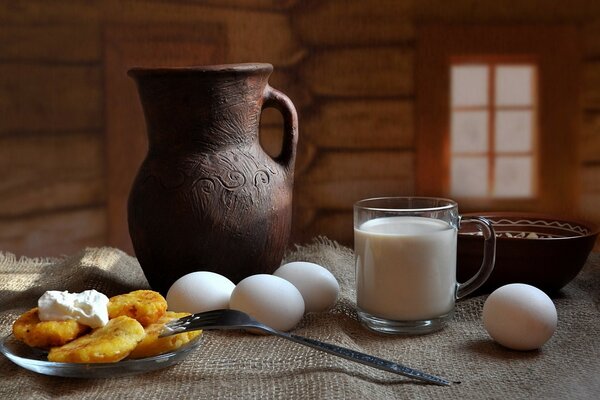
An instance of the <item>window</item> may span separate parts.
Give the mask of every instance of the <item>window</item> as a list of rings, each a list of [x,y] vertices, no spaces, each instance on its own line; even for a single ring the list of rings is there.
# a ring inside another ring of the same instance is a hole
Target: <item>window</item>
[[[536,196],[536,178],[537,173],[536,140],[537,113],[536,109],[537,87],[536,83],[537,69],[534,63],[511,62],[511,59],[495,60],[492,56],[480,59],[457,59],[451,61],[450,68],[450,195],[454,197],[489,198],[531,198]]]
[[[571,214],[578,196],[577,132],[580,110],[578,101],[580,56],[577,28],[568,26],[492,26],[428,25],[418,28],[417,37],[415,104],[416,135],[415,142],[416,195],[450,197],[459,201],[462,212],[515,210]]]

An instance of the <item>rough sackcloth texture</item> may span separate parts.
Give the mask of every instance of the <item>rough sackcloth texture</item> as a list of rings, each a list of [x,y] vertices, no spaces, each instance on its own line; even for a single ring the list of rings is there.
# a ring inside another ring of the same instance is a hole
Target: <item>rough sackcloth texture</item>
[[[114,379],[73,379],[39,375],[16,366],[5,357],[0,356],[0,399],[56,398],[165,399],[181,398],[218,399],[242,398],[247,399],[388,399],[399,398],[490,399],[555,399],[600,398],[600,254],[592,254],[583,271],[554,298],[559,317],[558,329],[552,339],[539,351],[519,352],[504,349],[490,340],[481,323],[481,312],[485,295],[457,302],[455,318],[444,330],[424,336],[408,337],[379,335],[364,329],[357,321],[354,297],[353,255],[351,250],[321,238],[310,244],[298,247],[286,255],[286,261],[304,260],[318,263],[330,269],[341,283],[341,296],[335,308],[329,312],[306,315],[294,333],[333,343],[396,361],[461,383],[446,387],[424,384],[319,352],[282,339],[239,332],[205,332],[200,347],[175,366],[145,374]],[[112,248],[91,248],[67,258],[50,260],[16,259],[13,255],[0,253],[0,335],[8,335],[13,322],[21,312],[35,305],[38,298],[46,289],[80,291],[93,287],[109,296],[148,286],[136,259]]]

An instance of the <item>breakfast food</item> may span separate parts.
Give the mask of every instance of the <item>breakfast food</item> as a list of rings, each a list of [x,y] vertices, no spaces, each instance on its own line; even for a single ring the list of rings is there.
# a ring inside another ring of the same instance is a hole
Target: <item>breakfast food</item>
[[[78,338],[60,347],[55,347],[51,349],[48,355],[48,360],[56,362],[89,363],[116,362],[128,356],[129,354],[145,336],[145,331],[141,324],[134,319],[127,316],[119,316],[109,321],[104,327],[97,329],[90,334]]]
[[[155,323],[150,325],[145,328],[145,336],[130,354],[128,358],[142,358],[165,353],[175,350],[188,343],[201,334],[201,331],[194,331],[186,332],[164,337],[159,337],[166,323],[183,317],[189,315],[188,313],[177,313],[169,311]]]
[[[248,277],[239,282],[232,293],[230,301],[230,308],[244,312],[260,322],[278,330],[287,331],[295,327],[302,318],[305,310],[304,301],[301,293],[293,284],[282,278],[273,275],[263,274],[256,274]]]
[[[202,331],[184,332],[161,338],[159,337],[166,323],[190,314],[167,312],[167,301],[158,293],[150,290],[140,290],[108,298],[99,292],[93,291],[72,294],[67,292],[48,291],[37,302],[46,308],[46,318],[54,318],[41,322],[39,315],[39,307],[34,308],[21,315],[12,326],[15,338],[30,346],[49,350],[48,360],[55,362],[86,363],[102,363],[117,362],[126,358],[139,358],[148,357],[176,350],[199,336]],[[111,318],[103,325],[104,314]]]
[[[109,321],[107,306],[109,299],[103,294],[95,290],[87,290],[80,293],[70,293],[67,291],[47,291],[38,299],[39,318],[43,321],[75,320],[94,329],[105,325]]]
[[[145,327],[158,321],[165,313],[167,309],[167,302],[160,293],[150,290],[138,290],[129,293],[115,296],[111,298],[108,304],[108,313],[110,319],[125,315],[135,319]]]
[[[556,329],[558,321],[556,308],[550,297],[538,288],[530,285],[519,283],[513,283],[501,287],[492,292],[485,301],[482,313],[484,326],[487,331],[494,340],[505,347],[515,350],[520,350],[524,351],[538,349],[552,337]]]
[[[333,307],[337,300],[340,288],[338,282],[334,276],[330,271],[319,265],[311,262],[296,261],[285,264],[278,268],[273,274],[290,282],[301,292],[305,305],[305,312],[321,312],[326,311]]]
[[[24,313],[17,319],[13,325],[13,333],[15,337],[32,347],[43,348],[47,348],[57,346],[61,346],[75,339],[88,331],[89,327],[79,323],[75,320],[51,321],[40,321],[37,307]]]
[[[171,311],[182,312],[197,313],[219,309],[225,309],[229,307],[229,302],[231,294],[236,285],[233,282],[224,276],[210,271],[197,271],[185,275],[175,281],[168,291],[166,296],[167,302]]]

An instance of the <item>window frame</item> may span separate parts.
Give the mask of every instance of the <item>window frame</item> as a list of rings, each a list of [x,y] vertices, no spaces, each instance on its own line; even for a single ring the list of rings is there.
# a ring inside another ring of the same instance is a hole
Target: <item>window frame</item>
[[[572,25],[484,26],[432,24],[418,27],[417,35],[415,113],[416,128],[415,187],[417,195],[451,197],[449,184],[450,176],[450,63],[453,58],[466,57],[470,59],[492,55],[529,58],[537,60],[538,84],[538,171],[537,194],[536,198],[454,198],[460,202],[462,212],[489,210],[512,210],[572,214],[578,198],[577,140],[580,114],[579,82],[581,55],[578,30]]]
[[[486,154],[488,167],[486,195],[475,199],[485,199],[489,201],[494,199],[531,201],[536,199],[539,195],[539,179],[537,179],[540,170],[539,161],[539,92],[539,84],[538,79],[539,62],[537,57],[528,55],[496,55],[458,56],[449,57],[449,74],[453,66],[468,65],[484,65],[489,68],[487,104],[480,106],[459,106],[449,105],[449,117],[452,118],[452,113],[458,111],[485,110],[488,114],[488,151],[480,152],[479,156]],[[498,111],[507,111],[524,110],[532,112],[533,116],[533,121],[531,133],[531,150],[527,152],[518,152],[498,151],[495,146],[496,130],[495,123]],[[532,167],[531,187],[532,191],[531,196],[494,196],[495,180],[495,163],[498,158],[507,155],[531,157]],[[495,79],[498,67],[507,65],[522,66],[533,66],[534,74],[531,104],[526,106],[514,105],[497,105],[495,98],[497,89]],[[450,174],[447,191],[452,194],[452,183]],[[458,154],[449,146],[449,158]],[[463,156],[474,156],[477,152],[465,152]],[[450,126],[448,132],[452,134]],[[450,88],[449,98],[452,94]]]

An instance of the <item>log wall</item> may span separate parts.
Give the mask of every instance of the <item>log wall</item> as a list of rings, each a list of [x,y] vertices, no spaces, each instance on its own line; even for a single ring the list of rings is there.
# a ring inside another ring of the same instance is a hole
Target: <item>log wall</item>
[[[0,1],[0,250],[31,256],[70,254],[83,247],[109,244],[107,214],[106,106],[104,33],[109,25],[172,25],[213,23],[224,28],[227,43],[222,62],[268,61],[276,67],[270,84],[288,94],[298,108],[300,119],[300,140],[296,174],[293,242],[304,242],[317,235],[325,235],[347,244],[352,242],[352,204],[361,197],[415,193],[414,59],[418,44],[415,27],[424,22],[519,24],[551,23],[574,24],[581,28],[583,54],[581,132],[573,137],[573,145],[580,148],[580,176],[577,214],[600,222],[600,5],[583,0],[551,4],[545,0],[480,2],[467,1],[353,0],[211,0],[199,2],[154,0],[142,2],[109,0],[100,2],[73,0],[50,2],[43,0]],[[277,153],[281,117],[271,110],[264,115],[262,141],[271,154]]]

